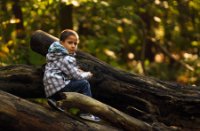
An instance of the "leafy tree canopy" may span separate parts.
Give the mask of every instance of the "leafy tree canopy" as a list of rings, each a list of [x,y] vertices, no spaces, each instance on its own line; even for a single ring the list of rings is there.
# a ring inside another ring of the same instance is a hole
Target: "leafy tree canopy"
[[[30,35],[36,30],[40,29],[58,37],[61,30],[66,27],[72,28],[80,34],[81,43],[79,48],[118,68],[131,72],[155,77],[166,80],[175,81],[186,84],[190,84],[199,85],[200,63],[199,55],[200,45],[200,0],[184,0],[180,1],[176,0],[137,0],[133,1],[127,0],[109,0],[105,1],[99,0],[31,0],[17,0],[13,1],[9,0],[0,1],[1,14],[0,21],[0,65],[3,66],[11,64],[21,64],[40,65],[45,63],[45,58],[33,52],[29,47]]]

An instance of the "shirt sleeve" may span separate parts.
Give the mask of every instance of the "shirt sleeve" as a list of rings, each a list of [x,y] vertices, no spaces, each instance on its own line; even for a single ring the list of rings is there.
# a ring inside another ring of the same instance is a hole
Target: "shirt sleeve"
[[[73,79],[79,80],[84,79],[88,79],[90,76],[90,72],[85,72],[79,69],[76,63],[76,59],[75,58],[70,56],[66,56],[66,58],[65,56],[62,63],[61,69],[65,74]]]

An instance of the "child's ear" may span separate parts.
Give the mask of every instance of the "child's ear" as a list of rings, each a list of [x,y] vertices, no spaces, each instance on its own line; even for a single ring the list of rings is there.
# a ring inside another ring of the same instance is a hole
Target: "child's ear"
[[[61,41],[60,42],[63,46],[63,41]]]

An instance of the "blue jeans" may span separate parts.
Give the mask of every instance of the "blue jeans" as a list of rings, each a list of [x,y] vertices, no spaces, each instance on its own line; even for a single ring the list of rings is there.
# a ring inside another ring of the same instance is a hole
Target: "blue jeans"
[[[56,100],[60,99],[59,97],[59,93],[64,92],[76,92],[92,97],[92,95],[89,82],[86,80],[71,80],[69,84],[65,86],[65,87],[55,94],[50,97],[51,98],[52,98]]]

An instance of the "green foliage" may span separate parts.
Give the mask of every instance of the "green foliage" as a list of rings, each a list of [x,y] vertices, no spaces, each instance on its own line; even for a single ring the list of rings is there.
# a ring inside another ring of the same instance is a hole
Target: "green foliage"
[[[183,1],[170,0],[166,1],[156,0],[138,0],[134,1],[128,0],[118,0],[120,1],[110,0],[105,1],[99,0],[70,0],[58,1],[48,0],[44,1],[38,0],[28,0],[30,1],[21,0],[17,3],[21,9],[23,21],[17,18],[16,14],[13,10],[13,6],[17,2],[8,0],[0,1],[0,6],[1,10],[0,15],[0,65],[16,64],[21,63],[35,65],[40,65],[45,63],[45,58],[32,51],[29,46],[30,36],[36,30],[41,29],[57,37],[61,31],[60,22],[60,13],[59,11],[60,5],[73,5],[73,19],[74,29],[77,30],[80,35],[81,42],[79,48],[118,68],[126,70],[130,72],[139,73],[156,77],[161,79],[180,82],[186,84],[200,84],[199,80],[200,66],[199,54],[200,40],[200,4],[199,0]],[[190,71],[181,65],[171,60],[168,54],[160,49],[160,47],[165,48],[169,54],[176,58],[177,61],[180,61],[193,67],[195,71]],[[24,28],[20,31],[16,25],[22,21]]]

